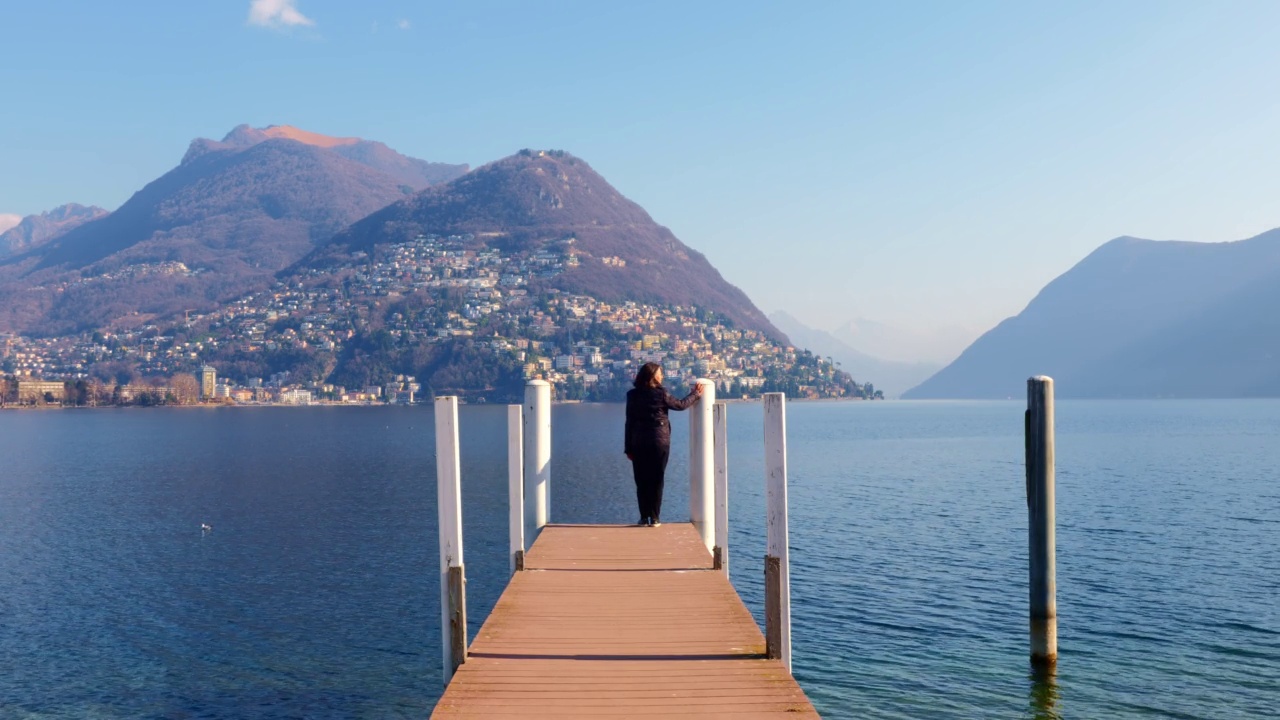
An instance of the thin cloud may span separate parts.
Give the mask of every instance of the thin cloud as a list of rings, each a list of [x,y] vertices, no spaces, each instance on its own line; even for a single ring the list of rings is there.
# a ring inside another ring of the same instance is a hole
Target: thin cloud
[[[18,214],[0,214],[0,234],[19,224],[23,218]]]
[[[315,25],[314,20],[302,14],[295,6],[297,0],[251,0],[248,21],[250,25],[272,28],[284,28]]]
[[[407,30],[411,29],[411,22],[407,19],[401,19],[397,21],[396,26],[401,30]]]

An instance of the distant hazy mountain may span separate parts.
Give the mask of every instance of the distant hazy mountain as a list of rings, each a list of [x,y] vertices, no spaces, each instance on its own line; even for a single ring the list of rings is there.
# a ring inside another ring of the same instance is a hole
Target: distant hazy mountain
[[[447,179],[463,174],[467,167],[427,163],[400,156],[381,144],[346,138],[333,138],[284,126],[257,130],[240,125],[219,142],[203,139],[194,140],[179,166],[144,187],[115,212],[61,234],[50,242],[0,263],[0,330],[16,330],[34,334],[54,334],[105,326],[123,318],[145,319],[191,309],[200,310],[271,284],[275,275],[350,223],[431,184],[432,178]]]
[[[825,357],[830,357],[841,363],[842,369],[851,374],[860,383],[870,382],[888,397],[897,397],[937,371],[942,365],[931,363],[904,363],[888,361],[860,352],[830,333],[808,327],[785,312],[777,311],[769,315],[769,319],[798,346]]]
[[[1228,243],[1157,242],[1124,237],[1108,242],[1044,288],[1022,313],[1006,320],[980,338],[948,367],[906,394],[911,398],[1023,397],[1026,377],[1044,373],[1054,377],[1059,397],[1243,397],[1280,395],[1280,229],[1246,240]]]
[[[938,328],[927,332],[914,332],[863,318],[857,318],[841,325],[830,332],[835,338],[872,356],[892,361],[914,364],[925,363],[940,367],[952,360],[973,340],[977,333],[961,327]]]
[[[86,222],[100,218],[109,212],[101,208],[70,203],[40,214],[27,216],[0,234],[0,260],[33,249]]]
[[[353,251],[369,251],[376,245],[410,240],[420,234],[474,234],[476,248],[488,246],[521,251],[571,246],[577,262],[546,282],[546,287],[589,295],[608,302],[634,301],[698,307],[727,317],[740,327],[758,329],[779,340],[786,340],[741,290],[725,281],[703,255],[680,242],[667,228],[659,225],[638,205],[624,197],[582,160],[561,151],[525,151],[482,167],[447,184],[434,186],[377,212],[351,226],[304,261],[303,265],[326,266],[343,260]]]
[[[10,229],[14,227],[22,221],[23,217],[19,215],[10,213],[0,213],[0,233],[6,232]]]

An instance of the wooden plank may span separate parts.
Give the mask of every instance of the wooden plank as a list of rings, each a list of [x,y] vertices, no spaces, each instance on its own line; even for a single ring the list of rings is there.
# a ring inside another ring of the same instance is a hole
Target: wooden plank
[[[573,569],[622,570],[654,570],[711,569],[711,559],[699,536],[691,533],[689,524],[665,523],[660,527],[601,525],[555,525],[555,531],[535,541],[536,552],[532,549],[525,555],[525,570],[568,570]]]
[[[448,572],[450,607],[450,629],[451,659],[454,664],[453,670],[455,673],[458,666],[466,662],[467,654],[465,582],[465,574],[464,567],[462,565],[450,567]]]
[[[516,573],[470,647],[466,664],[459,667],[432,718],[684,717],[693,718],[816,718],[816,711],[781,661],[766,659],[763,635],[723,573],[712,571],[712,558],[693,525],[668,523],[659,528],[597,525],[548,525],[525,556],[525,572]]]
[[[689,410],[689,476],[690,480],[689,499],[689,512],[692,524],[699,532],[709,552],[716,542],[714,491],[713,412],[715,400],[715,383],[707,379],[697,379],[696,384],[702,389],[698,400]]]
[[[461,505],[459,431],[456,396],[436,397],[435,405],[436,456],[437,460],[437,501],[438,511],[443,681],[447,685],[456,669],[465,661],[465,650],[467,646],[464,601],[461,591],[463,584],[463,545]],[[464,619],[459,623],[459,613]]]
[[[728,522],[728,494],[727,403],[720,401],[713,404],[713,423],[715,518],[715,545],[713,549],[714,567],[723,572],[728,578],[729,572]]]
[[[766,587],[766,631],[776,652],[772,657],[778,657],[787,669],[791,669],[791,649],[788,512],[787,488],[788,480],[786,444],[786,399],[784,393],[765,393],[764,398],[764,437],[766,472],[766,572],[770,571],[770,562],[776,563],[776,581]]]
[[[522,405],[508,405],[508,442],[509,542],[510,569],[513,574],[522,569],[523,557],[525,548],[524,483],[524,457],[523,418]]]
[[[546,380],[536,379],[526,383],[523,411],[524,425],[523,439],[524,443],[524,463],[523,473],[525,485],[526,520],[532,520],[534,531],[540,530],[548,522],[549,514],[551,471],[551,386]],[[526,542],[534,533],[524,532]]]
[[[779,600],[782,596],[780,562],[778,558],[771,556],[765,556],[765,605],[766,627],[766,656],[775,659],[781,659],[783,652],[782,639],[783,635],[782,608]]]

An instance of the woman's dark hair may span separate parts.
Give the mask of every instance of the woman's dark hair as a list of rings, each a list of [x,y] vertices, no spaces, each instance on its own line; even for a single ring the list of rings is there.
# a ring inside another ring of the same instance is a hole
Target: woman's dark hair
[[[661,370],[661,366],[657,363],[649,362],[641,366],[636,376],[634,383],[634,388],[649,388],[658,387],[662,384],[657,380],[657,373]]]

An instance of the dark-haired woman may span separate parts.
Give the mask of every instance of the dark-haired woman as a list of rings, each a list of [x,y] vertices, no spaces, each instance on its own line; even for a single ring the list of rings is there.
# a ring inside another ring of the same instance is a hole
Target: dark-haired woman
[[[634,388],[627,393],[625,433],[625,454],[632,462],[640,516],[639,525],[661,526],[660,517],[665,470],[669,458],[670,440],[669,410],[683,411],[697,402],[703,388],[697,383],[684,399],[677,399],[662,386],[663,374],[661,366],[656,363],[646,363],[640,369],[634,381]]]

